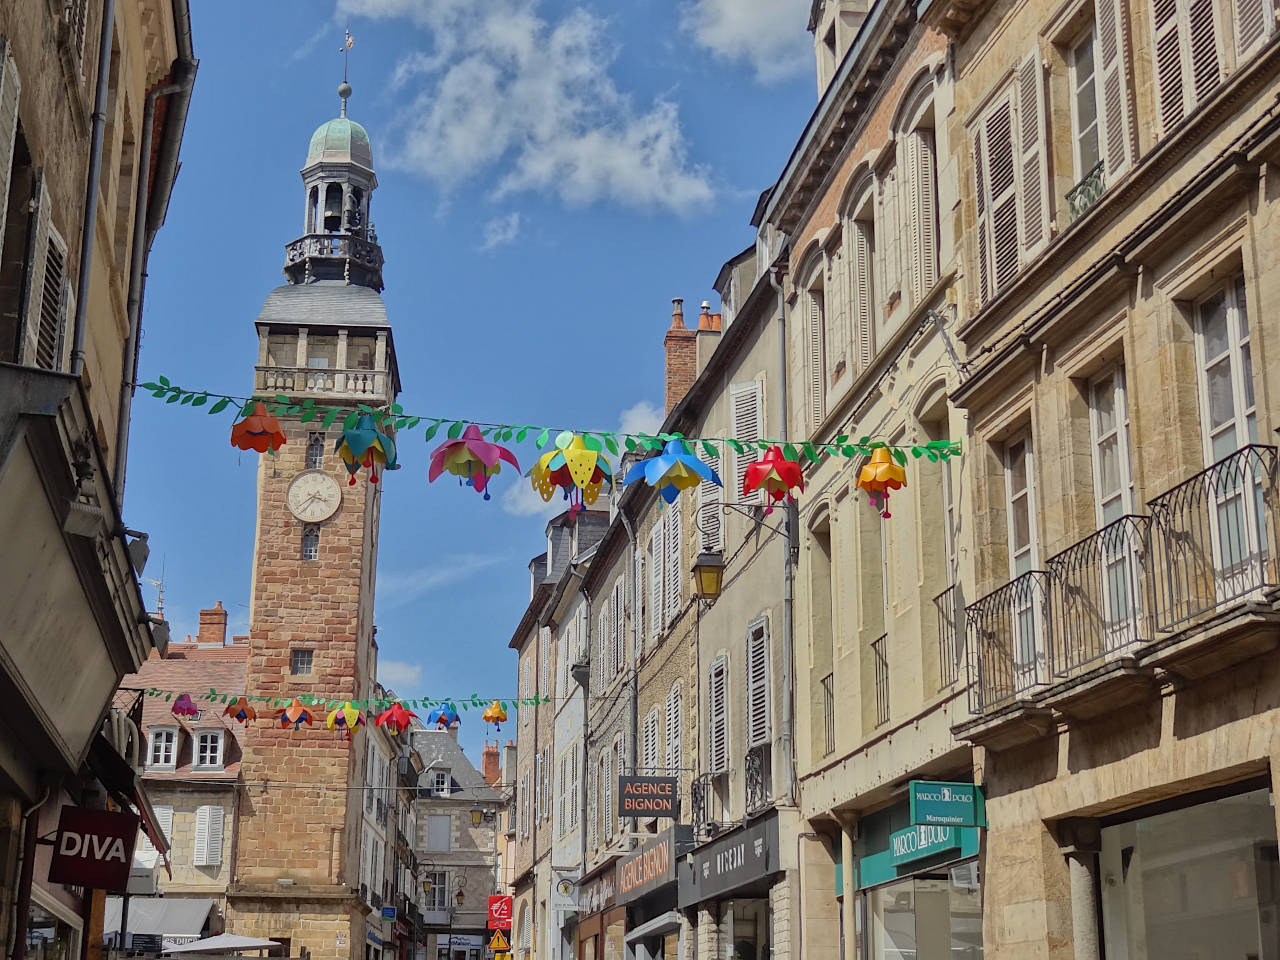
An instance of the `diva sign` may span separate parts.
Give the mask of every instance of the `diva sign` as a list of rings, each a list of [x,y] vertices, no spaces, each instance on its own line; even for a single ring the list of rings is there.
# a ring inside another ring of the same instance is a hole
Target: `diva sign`
[[[64,805],[61,811],[49,872],[49,882],[120,892],[127,888],[135,843],[139,827],[139,818],[131,813],[100,811]]]

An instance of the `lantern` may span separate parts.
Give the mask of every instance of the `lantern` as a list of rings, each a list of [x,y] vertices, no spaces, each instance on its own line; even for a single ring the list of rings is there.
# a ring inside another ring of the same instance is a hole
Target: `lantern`
[[[698,597],[705,602],[709,603],[718,598],[721,592],[725,565],[723,555],[718,552],[701,552],[693,568],[695,587]]]
[[[262,452],[273,452],[286,443],[286,438],[277,418],[269,413],[264,402],[255,402],[249,415],[233,425],[231,435],[231,444],[241,450]]]
[[[519,464],[509,449],[485,440],[476,424],[469,424],[459,438],[446,441],[432,452],[428,480],[433,483],[445,470],[460,478],[465,478],[465,484],[482,493],[485,500],[490,500],[490,495],[486,489],[489,477],[499,474],[503,460],[519,472]]]
[[[889,491],[899,489],[906,485],[905,470],[892,459],[891,451],[885,447],[880,447],[873,450],[869,461],[860,471],[856,485],[867,492],[874,507],[881,512],[882,517],[886,519],[891,517],[888,508]]]

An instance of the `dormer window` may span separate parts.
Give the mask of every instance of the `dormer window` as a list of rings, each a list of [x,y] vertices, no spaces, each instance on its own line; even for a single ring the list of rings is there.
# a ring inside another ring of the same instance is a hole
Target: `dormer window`
[[[224,765],[223,758],[223,731],[219,730],[197,732],[196,736],[195,765],[197,769],[222,769]]]
[[[149,769],[167,769],[171,770],[176,766],[177,728],[159,728],[151,730],[148,754],[148,761],[147,765]]]
[[[446,769],[435,769],[433,777],[433,784],[432,791],[435,796],[449,797],[451,793],[451,778],[450,771]]]

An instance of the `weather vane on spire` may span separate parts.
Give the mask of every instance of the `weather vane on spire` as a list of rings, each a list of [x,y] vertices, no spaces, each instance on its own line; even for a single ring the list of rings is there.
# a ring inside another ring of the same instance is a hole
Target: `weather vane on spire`
[[[354,46],[354,39],[348,28],[344,30],[345,40],[340,50],[344,58],[344,68],[343,79],[338,89],[341,102],[340,116],[345,118],[347,113],[347,101],[353,91],[348,81],[348,51]]]

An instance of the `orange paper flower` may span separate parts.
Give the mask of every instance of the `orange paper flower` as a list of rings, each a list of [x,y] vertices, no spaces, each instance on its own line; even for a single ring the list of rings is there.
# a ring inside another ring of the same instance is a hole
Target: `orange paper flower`
[[[890,450],[883,446],[872,451],[870,461],[861,469],[856,485],[868,493],[874,507],[882,511],[882,517],[887,519],[891,516],[888,510],[889,491],[902,488],[906,485],[905,470],[893,460]]]
[[[231,436],[231,444],[239,449],[256,451],[260,453],[272,451],[284,445],[286,438],[277,418],[269,413],[264,403],[256,402],[250,415],[233,425]]]
[[[298,728],[304,724],[309,725],[313,723],[312,712],[295,697],[288,706],[276,712],[282,728]]]
[[[223,716],[230,716],[235,720],[242,723],[256,719],[256,710],[251,706],[246,698],[242,696],[230,702],[223,712]]]

